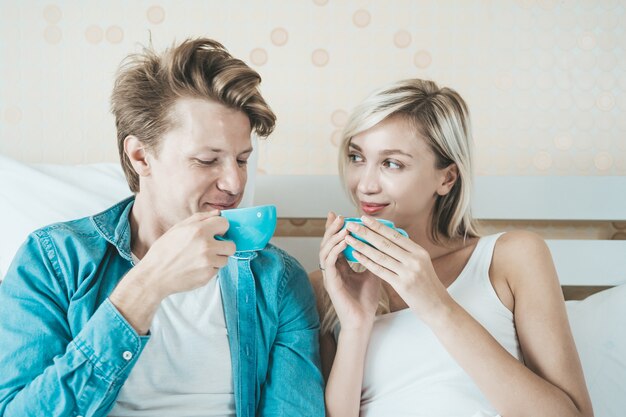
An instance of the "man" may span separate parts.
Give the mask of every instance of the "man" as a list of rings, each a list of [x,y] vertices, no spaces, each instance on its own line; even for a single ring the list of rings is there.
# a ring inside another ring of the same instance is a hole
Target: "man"
[[[219,211],[239,205],[247,178],[246,163],[251,153],[251,131],[266,137],[274,128],[275,116],[258,91],[259,75],[211,39],[188,40],[160,55],[150,50],[129,57],[117,76],[112,97],[122,167],[134,196],[93,217],[48,226],[33,233],[19,251],[0,288],[0,416],[322,416],[324,409],[317,345],[318,321],[313,295],[305,272],[292,257],[270,245],[260,252],[238,253],[233,243],[214,239],[229,228]]]

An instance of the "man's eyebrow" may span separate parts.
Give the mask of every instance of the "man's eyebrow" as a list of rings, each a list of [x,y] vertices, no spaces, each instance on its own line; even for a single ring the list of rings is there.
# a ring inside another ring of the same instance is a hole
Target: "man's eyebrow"
[[[200,148],[199,151],[208,151],[214,153],[222,153],[226,152],[224,150],[219,148],[215,148],[203,147],[204,148]],[[239,153],[240,154],[244,154],[253,152],[253,148],[248,148]]]
[[[223,153],[224,151],[225,150],[218,148],[204,147],[200,147],[196,149],[197,152],[201,152],[205,151],[215,153]]]
[[[378,153],[381,155],[386,156],[387,156],[395,154],[399,154],[404,155],[411,158],[415,158],[410,154],[398,149],[387,149],[389,150],[384,150]],[[350,142],[349,147],[354,149],[360,152],[362,152],[362,150],[358,145],[351,143]]]

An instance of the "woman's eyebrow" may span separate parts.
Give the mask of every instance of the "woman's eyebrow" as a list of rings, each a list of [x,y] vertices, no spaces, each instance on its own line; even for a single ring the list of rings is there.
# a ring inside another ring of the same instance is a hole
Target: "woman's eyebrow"
[[[413,155],[410,154],[398,149],[391,149],[387,150],[384,150],[380,152],[380,155],[384,155],[386,156],[394,154],[400,154],[406,156],[410,158],[413,158]]]
[[[414,156],[406,152],[399,149],[387,149],[389,150],[384,150],[379,152],[380,155],[387,156],[394,154],[399,154],[404,155],[410,158],[414,158]],[[353,148],[356,150],[360,152],[362,152],[362,150],[358,145],[350,143],[348,147]]]

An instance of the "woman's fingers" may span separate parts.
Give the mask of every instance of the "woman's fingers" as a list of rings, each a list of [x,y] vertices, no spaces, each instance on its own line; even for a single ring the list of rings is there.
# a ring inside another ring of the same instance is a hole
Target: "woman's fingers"
[[[382,279],[388,283],[395,288],[397,283],[397,279],[398,275],[392,271],[377,263],[362,253],[355,250],[353,254],[358,261],[369,271],[376,276]]]
[[[334,235],[330,236],[325,242],[322,242],[319,255],[320,265],[325,265],[324,268],[330,264],[334,265],[336,261],[336,257],[334,260],[329,259],[331,251],[344,241],[346,236],[348,235],[348,231],[344,229],[340,231]],[[343,248],[345,249],[345,244]]]
[[[346,228],[353,234],[358,236],[383,253],[401,262],[405,261],[410,252],[397,245],[399,238],[393,237],[393,241],[380,234],[385,233],[389,234],[389,232],[398,233],[378,222],[374,222],[378,225],[388,230],[386,231],[375,225],[376,230],[364,225],[360,225],[356,223],[349,223]],[[404,236],[400,235],[400,237],[404,239]],[[349,241],[349,246],[353,246]],[[369,245],[363,244],[365,246]]]
[[[343,250],[345,249],[347,245],[344,239],[340,239],[335,246],[333,246],[326,258],[325,268],[329,269],[334,270],[336,269],[336,265],[338,258]]]
[[[334,246],[343,239],[348,232],[345,230],[341,230],[343,223],[343,217],[335,215],[333,212],[329,212],[326,223],[326,230],[321,242],[319,256],[320,266],[326,262],[325,259],[327,258],[330,251]]]
[[[403,235],[399,232],[383,224],[371,217],[367,216],[362,216],[363,224],[369,229],[373,231],[378,235],[386,239],[394,244],[398,247],[408,252],[413,252],[418,245],[407,237]]]
[[[336,266],[337,260],[341,252],[345,249],[346,245],[345,240],[341,240],[338,244],[331,249],[324,265],[324,270],[323,274],[324,280],[323,279],[324,285],[327,291],[332,292],[332,288],[336,288],[341,285],[342,279],[342,274],[338,271]]]
[[[330,211],[327,215],[326,223],[325,224],[325,228],[329,228],[327,227],[334,221],[337,216],[333,211]]]
[[[399,248],[392,248],[387,251],[379,250],[378,247],[373,247],[351,236],[346,236],[346,243],[356,251],[365,256],[370,260],[388,270],[392,271],[397,274],[401,269],[403,264],[394,257],[387,254],[390,252],[398,252],[403,250]]]
[[[401,262],[405,261],[412,248],[411,240],[405,237],[398,232],[374,220],[372,225],[362,225],[355,223],[348,223],[347,229],[355,235],[360,237],[383,253]]]
[[[322,242],[327,239],[341,229],[343,225],[343,216],[337,215],[332,211],[328,214],[325,226],[325,231]]]

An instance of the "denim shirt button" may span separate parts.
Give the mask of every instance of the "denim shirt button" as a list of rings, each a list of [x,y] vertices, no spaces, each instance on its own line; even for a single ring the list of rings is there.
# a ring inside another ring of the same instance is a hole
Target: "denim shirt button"
[[[131,360],[133,356],[133,354],[129,351],[124,351],[122,355],[123,359],[125,359],[127,361]]]

